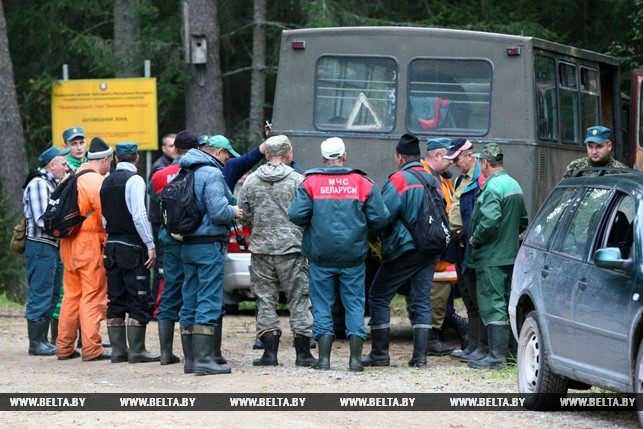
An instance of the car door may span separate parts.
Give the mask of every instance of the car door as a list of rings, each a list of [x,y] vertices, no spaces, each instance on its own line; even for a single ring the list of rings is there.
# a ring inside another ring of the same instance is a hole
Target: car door
[[[555,241],[556,231],[560,224],[564,224],[569,211],[580,201],[578,194],[581,190],[576,187],[561,187],[554,190],[543,205],[533,222],[519,256],[522,260],[517,259],[514,271],[515,277],[523,288],[525,283],[537,285],[531,292],[538,312],[545,321],[543,327],[548,331],[545,337],[549,339],[549,346],[554,360],[558,355],[569,356],[570,351],[568,337],[573,335],[571,305],[571,288],[559,279],[566,269],[565,259],[548,251]]]
[[[582,358],[581,353],[581,341],[577,338],[578,330],[576,324],[575,307],[574,302],[580,288],[585,287],[587,280],[587,257],[606,204],[609,200],[611,193],[610,189],[588,188],[575,197],[573,204],[561,225],[548,255],[547,268],[551,279],[549,291],[542,291],[547,294],[550,302],[556,301],[556,315],[552,314],[550,325],[559,325],[558,338],[553,337],[553,360],[560,359],[562,364],[567,365]]]
[[[576,283],[572,299],[578,351],[579,361],[582,371],[626,384],[629,384],[629,333],[635,310],[641,306],[635,302],[639,300],[634,294],[634,270],[624,272],[620,270],[600,268],[593,263],[593,251],[606,247],[618,247],[624,260],[632,254],[631,249],[634,244],[633,233],[635,210],[635,199],[631,196],[616,192],[604,215],[595,237],[595,243],[588,259],[584,275]]]

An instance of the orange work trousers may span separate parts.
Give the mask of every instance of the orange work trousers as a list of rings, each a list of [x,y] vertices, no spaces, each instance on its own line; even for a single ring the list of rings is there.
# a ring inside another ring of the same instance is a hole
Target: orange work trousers
[[[73,353],[79,325],[81,329],[82,343],[82,360],[90,360],[102,354],[104,350],[100,330],[100,322],[106,318],[107,302],[107,284],[101,245],[102,241],[102,234],[81,231],[73,239],[73,252],[61,252],[64,266],[64,274],[63,281],[64,293],[59,320],[59,330],[56,344],[58,357],[68,356]]]

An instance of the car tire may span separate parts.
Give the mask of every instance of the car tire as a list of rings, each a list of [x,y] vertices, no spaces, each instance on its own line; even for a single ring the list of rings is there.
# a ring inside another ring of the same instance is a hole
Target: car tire
[[[636,399],[636,407],[639,423],[642,428],[643,426],[643,404],[641,404],[641,395],[643,395],[643,340],[639,346],[638,350],[635,370],[634,391]]]
[[[546,349],[539,323],[537,312],[532,311],[527,316],[521,327],[518,345],[517,361],[518,383],[518,391],[525,398],[524,405],[527,409],[539,411],[552,410],[560,407],[560,398],[565,397],[568,390],[568,380],[552,372],[549,363],[549,353]]]

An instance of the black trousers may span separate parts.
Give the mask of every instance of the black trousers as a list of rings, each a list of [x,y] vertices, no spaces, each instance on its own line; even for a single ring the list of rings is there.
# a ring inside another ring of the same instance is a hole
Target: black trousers
[[[125,318],[126,314],[131,318],[145,324],[149,322],[152,313],[150,306],[150,273],[143,265],[147,259],[147,249],[141,246],[126,244],[119,242],[112,242],[108,240],[105,247],[104,258],[104,263],[107,275],[107,285],[108,299],[107,318]]]

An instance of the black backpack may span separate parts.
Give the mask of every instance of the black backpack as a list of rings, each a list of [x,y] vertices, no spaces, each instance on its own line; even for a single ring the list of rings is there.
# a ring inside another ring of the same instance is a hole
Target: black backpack
[[[441,255],[447,248],[451,240],[451,236],[447,214],[445,200],[435,187],[429,184],[423,175],[413,170],[408,170],[408,172],[415,176],[422,184],[424,188],[424,194],[422,206],[416,222],[411,226],[404,218],[400,218],[413,237],[416,249],[419,253],[428,254],[436,254]]]
[[[96,173],[92,170],[85,170],[81,172],[73,175],[63,182],[52,192],[46,209],[44,213],[41,217],[44,223],[44,230],[49,234],[55,237],[60,238],[68,237],[74,235],[80,228],[82,223],[93,211],[85,215],[81,215],[78,204],[78,199],[77,178],[86,173]]]
[[[159,196],[159,202],[162,222],[164,226],[170,233],[177,234],[188,234],[194,232],[200,225],[203,219],[204,213],[198,208],[194,188],[194,174],[196,170],[205,165],[200,165],[193,168],[181,168],[173,180],[164,188]]]

